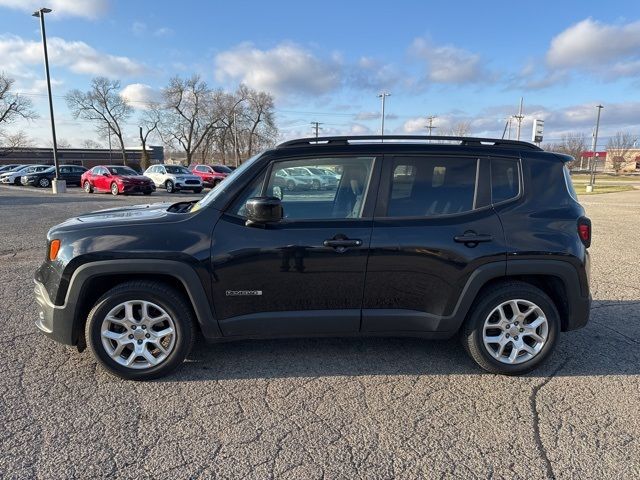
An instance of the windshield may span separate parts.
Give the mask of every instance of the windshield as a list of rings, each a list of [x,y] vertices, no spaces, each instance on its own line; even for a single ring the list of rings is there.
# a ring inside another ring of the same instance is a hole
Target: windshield
[[[247,160],[229,174],[224,181],[220,183],[215,187],[204,197],[193,206],[191,212],[197,211],[207,206],[215,200],[220,195],[224,192],[241,176],[243,172],[251,166],[263,153],[263,151]]]
[[[132,169],[128,167],[123,166],[121,167],[107,167],[109,171],[112,175],[129,176],[138,175],[138,173]]]
[[[181,166],[169,165],[165,165],[165,170],[166,168],[167,173],[174,174],[191,174],[191,172],[186,168]]]

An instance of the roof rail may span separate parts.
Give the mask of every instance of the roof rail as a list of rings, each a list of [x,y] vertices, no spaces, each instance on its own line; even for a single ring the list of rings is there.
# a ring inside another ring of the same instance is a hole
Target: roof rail
[[[314,137],[297,139],[284,142],[277,146],[278,149],[283,148],[314,146],[325,145],[329,146],[338,145],[347,145],[360,142],[365,143],[374,143],[386,141],[433,142],[459,142],[459,145],[466,146],[480,146],[514,148],[525,148],[533,150],[542,150],[541,148],[531,143],[524,141],[485,138],[454,136],[401,135],[400,135],[366,135],[362,136],[346,136]]]

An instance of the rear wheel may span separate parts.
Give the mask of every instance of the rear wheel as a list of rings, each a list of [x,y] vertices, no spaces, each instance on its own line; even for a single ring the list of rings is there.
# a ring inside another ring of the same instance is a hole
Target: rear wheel
[[[37,185],[43,188],[47,188],[49,187],[51,183],[49,179],[45,177],[41,178],[40,178]]]
[[[492,373],[511,375],[521,374],[531,371],[544,361],[552,353],[560,331],[560,318],[554,303],[542,290],[523,282],[508,282],[500,285],[482,295],[481,299],[473,306],[462,332],[462,341],[468,353],[479,366]]]
[[[89,181],[87,180],[86,180],[83,185],[83,188],[86,193],[93,193],[93,189]]]
[[[89,314],[85,330],[86,342],[99,363],[111,373],[122,378],[134,380],[148,380],[164,376],[182,364],[191,349],[195,335],[194,319],[190,308],[181,294],[163,283],[150,281],[135,281],[121,284],[108,291],[98,301]]]
[[[110,187],[111,194],[115,196],[116,196],[119,194],[119,190],[117,184],[114,182],[113,182]]]

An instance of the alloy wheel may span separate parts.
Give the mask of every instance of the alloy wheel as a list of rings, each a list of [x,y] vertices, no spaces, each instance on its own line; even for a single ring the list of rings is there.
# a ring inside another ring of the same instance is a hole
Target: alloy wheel
[[[176,345],[176,327],[173,319],[162,307],[152,302],[141,300],[131,300],[119,304],[109,311],[101,325],[100,332],[102,345],[112,360],[125,367],[135,369],[146,369],[154,367],[164,362],[173,351]]]
[[[502,363],[509,364],[520,364],[530,360],[540,353],[547,341],[549,334],[549,323],[546,316],[541,308],[533,302],[522,299],[514,299],[503,302],[493,309],[485,320],[482,331],[483,343],[488,353],[494,358]]]
[[[47,178],[41,178],[39,181],[39,185],[44,188],[49,187],[50,183],[49,179]]]

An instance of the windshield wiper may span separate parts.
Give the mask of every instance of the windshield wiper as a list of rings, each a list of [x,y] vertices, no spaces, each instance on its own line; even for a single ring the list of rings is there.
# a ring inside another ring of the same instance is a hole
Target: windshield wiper
[[[199,201],[200,200],[193,200],[191,201],[184,201],[173,204],[167,209],[167,211],[175,213],[185,213],[189,212],[193,205]]]

